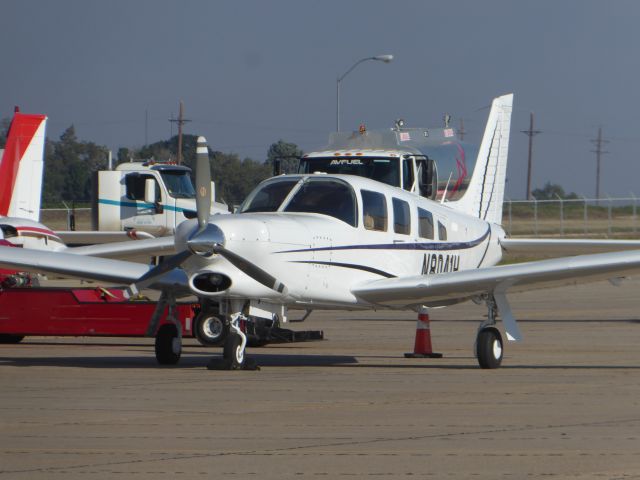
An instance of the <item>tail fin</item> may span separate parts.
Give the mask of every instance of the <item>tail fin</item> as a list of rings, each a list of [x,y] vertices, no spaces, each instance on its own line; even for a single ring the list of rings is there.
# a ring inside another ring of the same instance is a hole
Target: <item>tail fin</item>
[[[475,167],[467,190],[460,200],[448,203],[452,208],[480,218],[489,222],[502,224],[502,209],[504,196],[510,127],[513,98],[513,94],[507,94],[493,100],[486,127],[480,147]]]
[[[0,163],[0,215],[5,216],[27,218],[35,221],[39,220],[42,184],[45,131],[47,118],[45,115],[23,114],[16,108],[8,133],[6,145]]]

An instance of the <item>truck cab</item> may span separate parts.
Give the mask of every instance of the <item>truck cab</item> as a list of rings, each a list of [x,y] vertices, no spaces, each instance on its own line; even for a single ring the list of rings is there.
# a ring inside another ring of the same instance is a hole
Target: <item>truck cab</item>
[[[373,179],[389,185],[399,187],[433,200],[437,191],[437,172],[435,162],[424,155],[398,150],[385,150],[357,149],[338,152],[323,151],[306,154],[301,158],[299,172],[305,174],[321,172],[329,174],[349,174]]]
[[[473,166],[467,164],[468,152],[472,153],[471,158],[475,159],[475,147],[464,143],[457,139],[453,129],[404,128],[397,123],[395,128],[379,131],[368,131],[363,125],[355,132],[337,132],[330,134],[328,147],[303,155],[300,160],[299,173],[304,174],[316,173],[339,174],[348,174],[366,177],[400,188],[433,200],[453,200],[459,198],[465,191],[469,180],[467,172],[472,172]]]
[[[185,166],[147,161],[124,163],[117,166],[115,170],[99,171],[97,177],[97,197],[94,201],[93,217],[94,229],[105,231],[133,230],[146,232],[155,236],[163,236],[173,234],[177,225],[187,219],[196,217],[195,191],[191,179],[191,169]],[[212,205],[211,214],[228,213],[227,206],[214,201],[215,189],[212,181]]]

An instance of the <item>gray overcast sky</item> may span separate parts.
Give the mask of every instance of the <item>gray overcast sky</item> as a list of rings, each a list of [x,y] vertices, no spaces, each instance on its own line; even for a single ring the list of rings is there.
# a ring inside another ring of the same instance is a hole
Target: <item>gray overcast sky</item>
[[[341,85],[341,126],[353,130],[363,121],[370,129],[390,127],[399,116],[410,126],[440,126],[444,112],[452,113],[456,127],[462,117],[471,140],[479,139],[492,97],[515,92],[507,192],[512,199],[525,196],[527,145],[529,111],[536,112],[536,127],[544,132],[534,138],[534,188],[549,180],[589,197],[595,192],[595,155],[591,153],[598,126],[602,125],[609,153],[603,157],[602,192],[616,197],[640,192],[639,131],[640,3],[632,0],[440,1],[259,1],[173,1],[3,0],[0,18],[0,41],[3,67],[0,76],[0,117],[10,117],[15,104],[26,112],[50,115],[48,136],[55,139],[73,122],[79,138],[111,147],[138,146],[145,142],[145,109],[149,112],[148,142],[169,138],[171,132],[168,117],[177,113],[179,99],[184,100],[189,133],[206,135],[212,148],[263,161],[269,145],[282,137],[308,151],[326,144],[328,133],[335,128],[335,79],[360,58],[387,53],[395,55],[393,63],[364,62]]]

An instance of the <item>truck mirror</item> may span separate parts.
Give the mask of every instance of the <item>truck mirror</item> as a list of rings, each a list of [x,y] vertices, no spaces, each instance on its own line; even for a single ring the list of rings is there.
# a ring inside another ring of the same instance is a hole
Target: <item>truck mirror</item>
[[[155,181],[154,179],[145,179],[145,189],[144,200],[146,203],[150,203],[155,204],[156,200]]]
[[[163,213],[163,207],[161,203],[156,199],[156,180],[149,178],[145,180],[145,192],[144,199],[145,203],[152,204],[154,205],[155,214],[159,214]]]
[[[423,196],[434,200],[437,189],[437,171],[434,159],[427,158],[426,163],[422,169],[421,181],[421,185],[423,190]]]

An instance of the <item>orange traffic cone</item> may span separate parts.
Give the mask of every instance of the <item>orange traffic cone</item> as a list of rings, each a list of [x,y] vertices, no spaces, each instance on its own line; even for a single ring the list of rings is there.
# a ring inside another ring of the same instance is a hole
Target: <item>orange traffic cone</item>
[[[405,358],[442,358],[442,353],[434,353],[432,350],[428,311],[426,307],[419,307],[417,325],[414,349],[414,353],[405,353]]]

